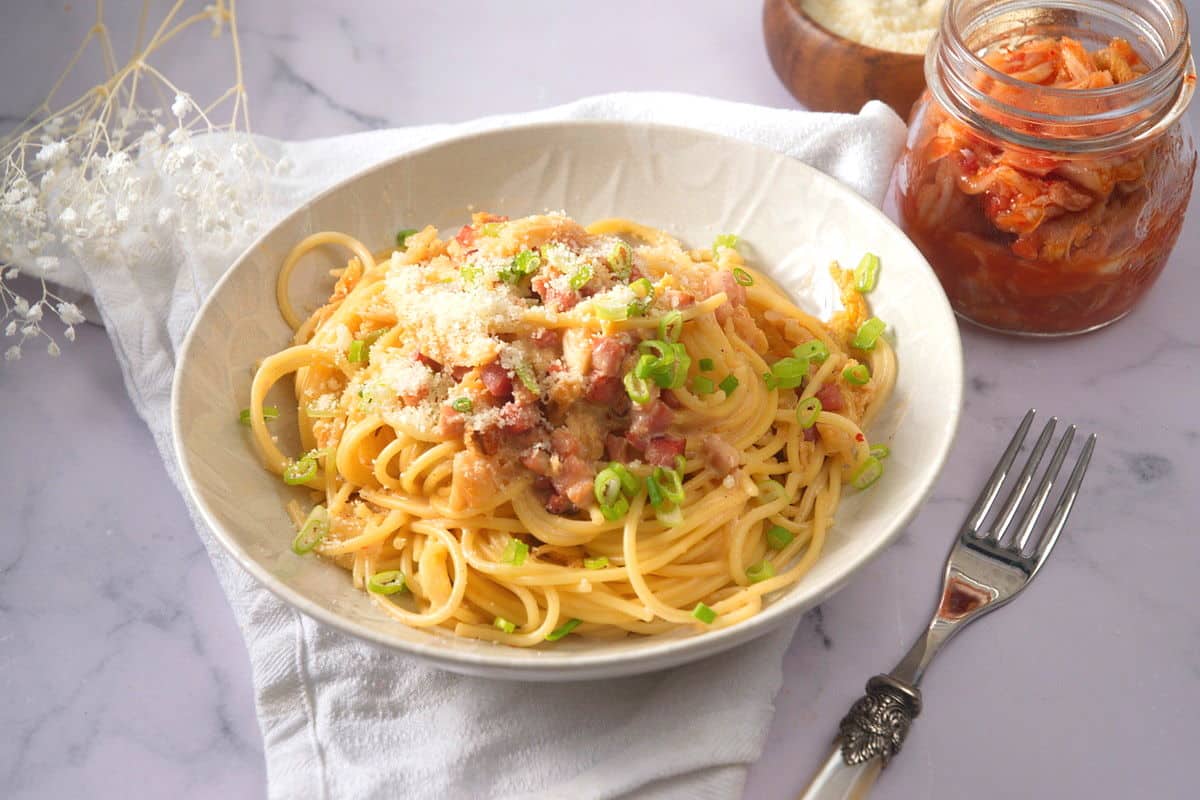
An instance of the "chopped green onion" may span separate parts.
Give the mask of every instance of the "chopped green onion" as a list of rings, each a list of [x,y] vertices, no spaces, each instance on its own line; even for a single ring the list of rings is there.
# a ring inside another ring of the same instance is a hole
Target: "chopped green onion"
[[[624,493],[629,496],[635,496],[641,485],[636,476],[623,464],[614,461],[608,464],[607,469],[612,471],[619,478]]]
[[[406,250],[407,246],[407,239],[419,231],[416,229],[401,229],[395,236],[396,246],[402,250]]]
[[[621,240],[614,244],[608,256],[608,260],[610,267],[615,274],[623,280],[627,280],[631,273],[632,261],[632,251],[629,245]]]
[[[879,458],[874,456],[868,456],[855,470],[851,475],[850,482],[855,489],[863,490],[875,483],[883,473],[883,466]]]
[[[602,470],[597,474],[594,480],[594,494],[597,501],[601,506],[611,506],[622,496],[623,484],[616,470],[610,467]]]
[[[773,564],[769,560],[765,559],[746,569],[746,575],[751,583],[756,583],[764,581],[775,576],[776,572]]]
[[[656,509],[662,506],[665,502],[661,487],[654,479],[652,475],[645,477],[645,482],[648,498],[648,502]]]
[[[510,265],[500,270],[498,274],[502,281],[511,284],[516,284],[523,278],[536,272],[541,267],[541,258],[539,254],[529,250],[523,250],[512,259]]]
[[[693,378],[692,383],[692,390],[694,394],[702,396],[713,393],[715,389],[715,383],[709,378],[698,375]]]
[[[468,285],[473,285],[482,275],[482,268],[473,264],[465,264],[460,267],[459,275],[463,282]]]
[[[816,422],[823,409],[821,402],[817,397],[813,396],[805,399],[798,404],[796,411],[797,421],[802,429],[807,429],[812,427]]]
[[[536,395],[540,395],[541,389],[531,366],[527,363],[521,363],[514,370],[516,375],[527,390]]]
[[[715,237],[712,247],[714,254],[722,248],[736,249],[738,245],[738,236],[733,234],[721,234]]]
[[[870,379],[870,373],[868,367],[864,364],[856,364],[851,366],[846,367],[842,374],[843,378],[849,383],[853,385],[865,385]]]
[[[570,287],[575,290],[580,290],[592,279],[594,274],[593,267],[589,264],[585,263],[576,270],[569,280]]]
[[[642,299],[652,299],[655,293],[653,285],[648,278],[642,277],[630,284],[630,288],[636,296]]]
[[[877,285],[880,268],[880,259],[876,254],[866,253],[854,271],[855,287],[857,291],[864,294],[872,291]]]
[[[692,616],[698,620],[706,624],[711,624],[717,619],[717,613],[711,608],[702,602],[698,602],[692,612]]]
[[[777,550],[782,549],[793,541],[794,535],[787,529],[776,524],[766,531],[766,538],[770,546]]]
[[[317,458],[315,452],[309,452],[297,460],[289,462],[284,468],[282,478],[287,485],[298,485],[306,483],[315,477],[318,469]]]
[[[890,447],[884,444],[874,444],[869,449],[869,455],[880,460],[887,458],[890,454]]]
[[[629,503],[627,498],[622,495],[618,495],[613,503],[609,504],[601,504],[600,510],[605,519],[609,521],[615,521],[624,517],[629,512]]]
[[[737,267],[732,270],[734,279],[737,284],[744,287],[750,286],[754,284],[754,279],[748,271],[740,267]]]
[[[637,377],[632,370],[624,376],[623,382],[627,393],[633,402],[640,404],[645,404],[649,402],[651,395],[651,386],[649,382],[644,379]]]
[[[632,373],[637,379],[652,380],[662,388],[679,388],[685,383],[687,371],[691,361],[684,345],[680,343],[670,343],[656,338],[639,343],[639,349],[642,353]]]
[[[760,493],[759,498],[764,502],[770,502],[776,499],[786,497],[786,488],[776,480],[768,479],[757,484]]]
[[[655,378],[658,373],[664,374],[663,384],[669,382],[669,374],[667,370],[671,364],[664,363],[663,360],[649,353],[645,353],[640,356],[633,369],[633,373],[636,377],[644,379]]]
[[[668,507],[664,505],[663,507],[656,509],[656,519],[661,522],[669,526],[673,526],[681,524],[684,518],[681,507],[677,505],[670,506]]]
[[[479,228],[479,235],[486,237],[498,237],[502,223],[498,222],[483,223]]]
[[[383,595],[391,595],[403,591],[406,587],[405,577],[400,570],[389,570],[382,572],[374,573],[368,581],[367,587],[370,592]]]
[[[793,355],[797,358],[807,360],[811,362],[822,363],[829,357],[829,351],[824,342],[819,339],[814,339],[793,348]]]
[[[715,368],[715,364],[712,358],[701,358],[699,361],[699,369],[706,372],[711,371]]]
[[[304,524],[292,542],[292,549],[295,554],[302,555],[309,553],[320,543],[328,532],[329,522],[328,512],[324,505],[316,505],[310,512]]]
[[[590,570],[596,570],[603,569],[609,566],[609,559],[605,556],[594,558],[588,558],[584,559],[584,568]]]
[[[739,386],[739,382],[735,375],[731,373],[719,382],[718,387],[728,396],[732,394],[735,389]]]
[[[347,360],[352,363],[365,363],[368,359],[368,348],[365,340],[354,340],[350,345],[347,355]]]
[[[618,321],[627,319],[630,314],[629,306],[616,306],[599,303],[594,303],[593,308],[597,317],[603,320],[610,321]]]
[[[851,343],[853,347],[865,350],[870,350],[874,348],[876,343],[886,326],[884,322],[876,317],[871,317],[860,326],[854,338]]]
[[[682,477],[679,471],[659,466],[654,468],[651,474],[651,480],[657,484],[662,497],[671,502],[678,504],[683,502],[685,494],[682,484]]]
[[[263,422],[269,422],[277,419],[280,413],[278,407],[274,406],[263,406],[262,413]],[[241,409],[239,416],[239,422],[243,425],[249,426],[251,423],[251,411],[249,408]]]
[[[773,384],[772,388],[794,389],[800,386],[808,375],[810,368],[809,360],[793,357],[786,357],[774,363],[771,368],[771,375],[774,380],[768,380],[768,385]]]
[[[502,617],[497,616],[492,625],[505,633],[512,634],[516,628],[516,624]]]
[[[581,624],[581,620],[577,618],[572,618],[562,625],[555,629],[545,637],[547,641],[556,641],[563,638],[570,633]]]
[[[510,539],[501,557],[501,562],[520,567],[526,560],[529,550],[528,545],[524,542],[518,539]]]
[[[660,318],[658,328],[660,339],[666,342],[677,342],[681,336],[683,323],[682,314],[678,311],[671,311]]]
[[[461,397],[454,400],[451,405],[454,410],[464,414],[472,412],[473,408],[473,401],[468,397]]]

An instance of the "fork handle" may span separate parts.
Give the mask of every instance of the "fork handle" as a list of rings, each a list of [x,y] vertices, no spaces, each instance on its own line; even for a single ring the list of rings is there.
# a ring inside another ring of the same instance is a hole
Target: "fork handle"
[[[922,696],[916,687],[891,675],[881,674],[867,681],[866,691],[841,721],[836,745],[798,800],[860,800],[865,797],[892,756],[899,751],[913,719],[920,713]]]

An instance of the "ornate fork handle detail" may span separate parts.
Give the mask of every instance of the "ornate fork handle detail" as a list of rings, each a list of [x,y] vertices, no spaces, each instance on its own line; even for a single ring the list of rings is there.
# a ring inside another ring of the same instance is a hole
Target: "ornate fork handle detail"
[[[899,752],[913,720],[921,711],[921,695],[917,688],[886,674],[879,674],[866,683],[866,694],[856,701],[839,725],[838,739],[843,760],[849,765],[858,765],[878,756],[885,768],[893,755]]]

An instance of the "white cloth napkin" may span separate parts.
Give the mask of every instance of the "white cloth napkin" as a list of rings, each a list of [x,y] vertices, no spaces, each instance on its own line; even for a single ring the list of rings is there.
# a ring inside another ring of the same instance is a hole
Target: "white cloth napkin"
[[[413,659],[369,646],[320,626],[289,608],[236,567],[190,508],[243,633],[251,660],[271,798],[612,798],[735,798],[741,793],[748,765],[759,757],[781,679],[781,658],[793,631],[789,628],[702,662],[647,676],[573,684],[527,684],[468,678],[430,668]],[[882,201],[891,167],[903,144],[904,123],[884,105],[872,102],[858,115],[822,114],[765,108],[676,94],[609,94],[538,112],[489,118],[466,123],[379,131],[306,142],[261,141],[268,155],[287,158],[295,167],[268,187],[275,200],[261,215],[266,226],[334,182],[392,156],[441,139],[501,126],[559,119],[603,119],[661,123],[698,128],[763,145],[823,169],[879,205]],[[219,252],[175,240],[123,254],[121,265],[86,271],[65,262],[52,278],[93,295],[118,355],[129,392],[155,438],[168,471],[182,489],[170,445],[169,395],[176,354],[199,304],[252,236]]]

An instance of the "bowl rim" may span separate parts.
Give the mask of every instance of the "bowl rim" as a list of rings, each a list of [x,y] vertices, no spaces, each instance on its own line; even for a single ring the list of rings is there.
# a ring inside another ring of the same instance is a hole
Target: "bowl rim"
[[[874,47],[842,35],[821,24],[805,9],[803,0],[782,0],[792,7],[800,18],[814,28],[821,34],[841,45],[863,50],[870,54],[875,54],[902,59],[914,59],[919,60],[923,63],[925,59],[925,53],[910,53]]]
[[[348,636],[455,671],[505,679],[572,680],[642,674],[718,654],[776,629],[836,592],[895,541],[925,503],[945,465],[960,422],[964,385],[963,351],[956,319],[931,267],[913,243],[885,213],[848,186],[803,161],[758,144],[691,127],[638,121],[566,119],[490,127],[420,146],[375,163],[340,180],[304,201],[249,244],[223,273],[196,312],[179,352],[171,387],[170,408],[172,450],[188,496],[211,533],[235,562],[261,585],[293,609]],[[946,435],[934,456],[929,476],[894,514],[887,534],[873,542],[849,569],[799,593],[802,581],[784,591],[761,611],[745,621],[698,636],[664,638],[633,652],[604,652],[557,651],[562,655],[541,661],[507,656],[509,648],[497,644],[493,652],[474,652],[444,647],[434,635],[421,642],[399,640],[331,611],[280,580],[244,550],[218,520],[200,490],[188,462],[182,429],[180,394],[200,325],[228,281],[261,245],[280,228],[292,224],[320,201],[373,173],[393,168],[398,163],[440,149],[500,134],[573,128],[623,132],[633,128],[703,137],[728,146],[753,149],[763,155],[793,161],[815,181],[847,196],[847,201],[876,222],[897,232],[906,240],[919,267],[927,271],[940,291],[934,301],[953,334],[952,374],[946,386],[954,396]]]

